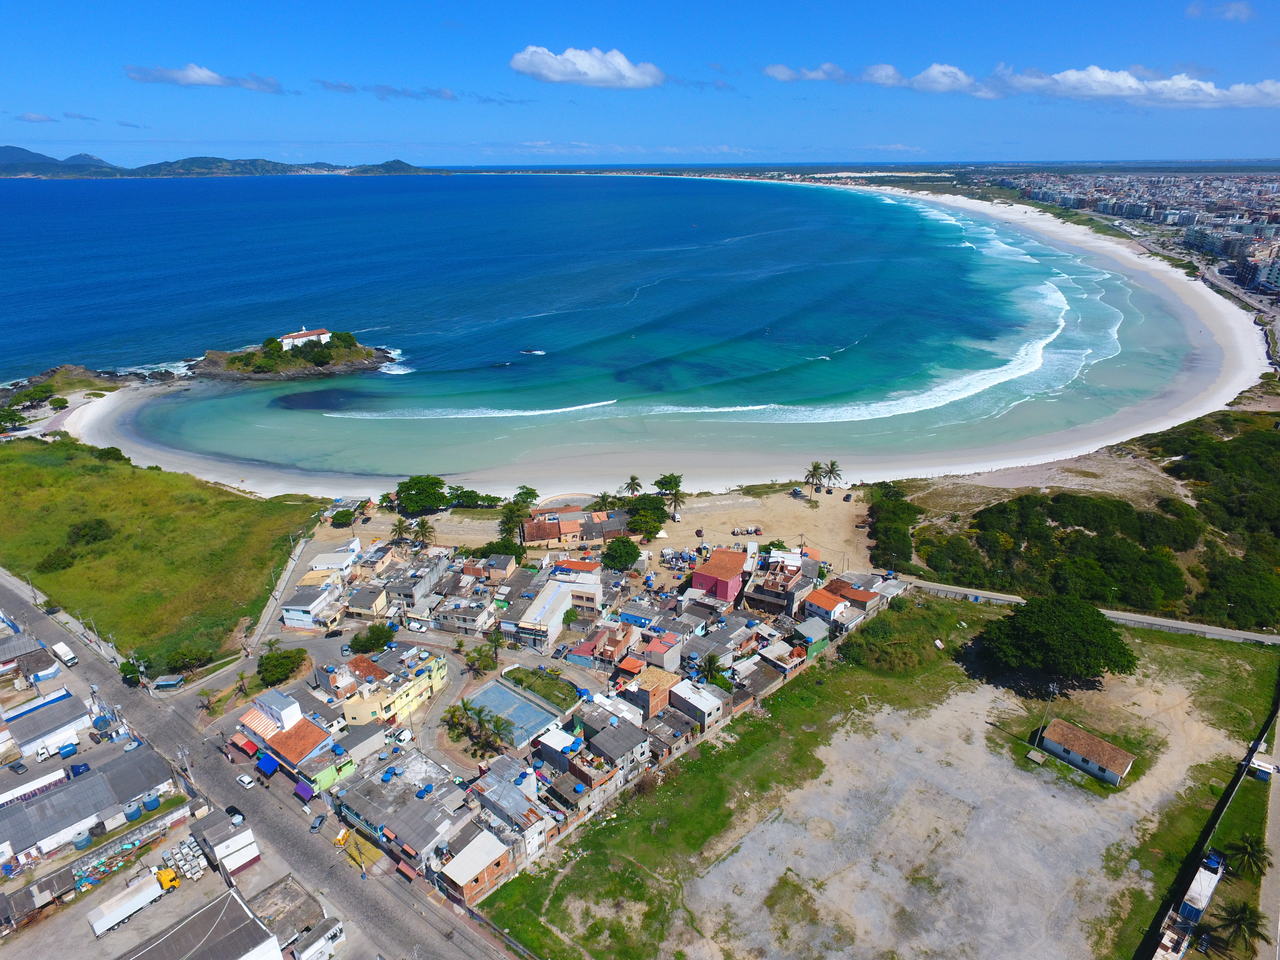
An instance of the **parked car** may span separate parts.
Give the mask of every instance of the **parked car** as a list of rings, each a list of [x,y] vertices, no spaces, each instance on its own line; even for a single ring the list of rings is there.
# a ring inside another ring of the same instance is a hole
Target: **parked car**
[[[340,638],[343,634],[343,630],[339,628],[326,632],[323,636],[327,639]]]
[[[23,775],[30,769],[21,761],[15,761],[7,765],[8,769],[17,775]]]
[[[362,525],[370,523],[372,517],[364,516],[361,520]]]
[[[678,512],[673,514],[671,519],[675,522],[681,522],[681,516]]]
[[[237,782],[245,789],[249,789],[255,786],[255,781],[250,775],[241,775],[237,777]]]
[[[88,734],[89,738],[95,745],[101,743],[102,739],[100,735],[95,731],[90,730]]]
[[[230,805],[225,808],[225,812],[230,818],[233,825],[238,825],[244,822],[245,817],[242,811],[234,805]]]
[[[853,494],[851,492],[845,494],[843,498],[843,502],[851,502],[853,498]]]
[[[826,490],[826,494],[828,495],[832,495],[834,491],[832,487],[827,487]]]
[[[315,817],[312,822],[310,828],[310,833],[318,833],[322,828],[328,816],[324,814],[320,814]]]
[[[350,656],[352,652],[350,645],[344,643],[341,648],[341,656],[346,657]]]
[[[43,612],[48,616],[53,616],[61,612],[61,607],[54,605],[49,605],[44,608]]]
[[[552,654],[552,659],[562,659],[567,653],[570,647],[566,644],[561,644],[556,648]]]

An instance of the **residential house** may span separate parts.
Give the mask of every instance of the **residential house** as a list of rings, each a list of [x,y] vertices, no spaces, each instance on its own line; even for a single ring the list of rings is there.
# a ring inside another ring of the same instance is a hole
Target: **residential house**
[[[518,861],[528,863],[540,856],[545,849],[548,831],[553,822],[546,807],[539,800],[537,790],[538,781],[532,769],[524,767],[509,756],[502,755],[491,761],[487,772],[472,784],[472,789],[478,798],[482,808],[519,838]]]
[[[813,660],[829,646],[831,634],[831,626],[828,622],[817,616],[812,616],[798,624],[792,636],[791,642],[804,647],[806,660]]]
[[[736,602],[742,588],[745,566],[748,561],[748,555],[744,552],[722,549],[712,550],[711,556],[700,566],[693,571],[691,589],[702,591],[708,596],[731,604]]]
[[[254,698],[251,706],[241,715],[237,728],[259,749],[258,768],[269,777],[282,765],[295,781],[301,775],[301,769],[306,761],[328,750],[335,741],[323,721],[309,712],[293,697],[276,690],[268,690]]]
[[[380,723],[393,725],[406,719],[419,707],[443,690],[447,684],[447,662],[442,656],[430,655],[425,659],[418,658],[412,665],[388,671],[362,653],[337,666],[325,668],[323,689],[337,699],[348,724]]]
[[[372,545],[357,557],[356,573],[359,578],[365,580],[371,579],[381,576],[386,570],[397,558],[396,550],[391,543],[377,543]]]
[[[815,617],[828,624],[838,621],[839,617],[849,609],[850,603],[847,599],[823,588],[810,591],[803,604],[803,614],[807,617]],[[862,591],[852,591],[851,592],[862,593]],[[872,598],[878,596],[871,593]]]
[[[512,849],[489,830],[472,820],[460,834],[456,842],[456,851],[443,859],[438,876],[444,894],[469,907],[475,906],[514,874],[516,859]]]
[[[1082,729],[1059,718],[1053,718],[1040,736],[1039,744],[1042,749],[1104,782],[1117,786],[1128,773],[1137,757]]]
[[[727,720],[731,716],[730,706],[731,694],[711,683],[699,684],[685,678],[670,689],[669,698],[671,706],[686,714],[697,722],[704,733]]]
[[[612,764],[621,771],[624,782],[634,781],[647,767],[651,756],[648,734],[640,727],[616,716],[610,715],[606,724],[588,739],[587,745],[591,752]]]
[[[680,676],[657,667],[648,666],[619,692],[620,696],[640,708],[646,720],[668,707],[670,690],[681,680]]]
[[[528,548],[546,548],[561,547],[580,543],[582,523],[580,519],[567,515],[563,520],[557,512],[532,517],[523,522],[521,528],[522,543]]]
[[[387,591],[381,584],[370,584],[357,589],[348,599],[347,615],[354,619],[370,622],[386,619],[389,615],[391,604]]]
[[[668,709],[643,722],[643,727],[649,739],[651,757],[659,763],[680,754],[692,743],[698,734],[698,724],[690,717],[677,709]]]
[[[814,588],[819,570],[819,562],[787,553],[778,553],[770,556],[764,567],[751,577],[743,597],[744,604],[751,608],[775,614],[797,615],[804,600]]]
[[[678,671],[680,664],[684,641],[675,634],[670,632],[664,633],[648,641],[640,651],[646,663],[670,672]]]
[[[641,630],[633,624],[615,622],[603,624],[594,634],[593,639],[597,640],[596,658],[608,664],[618,664],[632,652],[640,642]]]
[[[889,601],[886,595],[871,589],[864,588],[842,577],[829,580],[824,589],[828,592],[840,597],[848,602],[852,608],[872,616]],[[880,583],[892,583],[897,581],[889,581],[881,580]]]
[[[313,629],[330,627],[341,618],[342,608],[340,601],[340,591],[332,584],[299,586],[282,606],[281,611],[284,627],[296,629]]]

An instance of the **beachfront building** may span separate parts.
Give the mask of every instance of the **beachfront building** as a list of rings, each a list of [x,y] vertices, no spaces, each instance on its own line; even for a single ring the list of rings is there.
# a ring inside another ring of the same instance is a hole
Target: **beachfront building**
[[[709,597],[728,603],[735,603],[741,591],[744,573],[748,560],[748,554],[740,551],[718,549],[713,551],[709,559],[692,572],[692,590],[701,591]]]
[[[279,339],[284,350],[290,350],[310,342],[316,342],[322,344],[328,343],[332,336],[331,332],[324,328],[308,329],[282,335]]]

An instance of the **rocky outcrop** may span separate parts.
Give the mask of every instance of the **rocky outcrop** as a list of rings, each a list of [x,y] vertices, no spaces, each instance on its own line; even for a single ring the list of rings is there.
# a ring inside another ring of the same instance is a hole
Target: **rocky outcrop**
[[[202,378],[233,381],[287,381],[320,378],[376,369],[395,360],[391,352],[383,348],[372,348],[373,355],[365,358],[319,366],[301,366],[276,371],[260,372],[227,366],[227,359],[234,354],[221,351],[208,351],[204,357],[189,367],[191,375]]]

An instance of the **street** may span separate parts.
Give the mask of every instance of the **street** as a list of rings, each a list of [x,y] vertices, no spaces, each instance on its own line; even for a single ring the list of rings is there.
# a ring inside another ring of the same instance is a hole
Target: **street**
[[[388,960],[477,958],[502,959],[509,954],[452,908],[424,898],[429,886],[422,880],[410,887],[395,875],[364,880],[346,864],[344,852],[332,846],[329,837],[309,835],[309,819],[283,783],[272,789],[244,789],[234,779],[249,768],[232,764],[220,754],[221,737],[200,732],[185,697],[174,701],[151,698],[143,689],[124,686],[117,670],[74,637],[69,640],[80,657],[74,672],[85,682],[96,683],[105,702],[119,705],[130,726],[173,763],[183,747],[187,752],[194,783],[218,809],[234,803],[253,825],[265,856],[278,857],[308,887],[322,893],[339,908],[344,921],[360,929]],[[0,582],[0,606],[45,644],[68,640],[68,634],[30,602],[31,592],[6,578]]]

